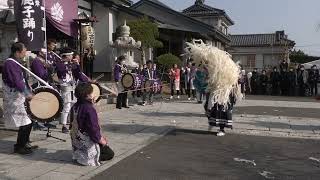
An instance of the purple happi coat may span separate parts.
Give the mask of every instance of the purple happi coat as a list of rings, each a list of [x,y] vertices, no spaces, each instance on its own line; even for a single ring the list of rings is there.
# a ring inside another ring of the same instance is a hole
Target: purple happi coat
[[[71,135],[73,154],[73,159],[79,163],[83,165],[92,166],[99,166],[100,164],[99,160],[100,154],[100,149],[99,142],[101,138],[100,126],[99,126],[97,113],[92,103],[86,100],[78,100],[76,104],[73,107],[75,114],[75,118],[72,122]]]
[[[23,71],[21,67],[13,61],[9,60],[6,60],[3,67],[2,74],[2,79],[5,85],[22,93],[27,93],[29,89],[28,90],[27,86],[25,82],[25,79]]]
[[[151,69],[146,68],[145,70],[144,68],[144,74],[143,72],[145,79],[149,80],[153,80],[157,79],[157,74],[155,70],[153,68]]]
[[[115,82],[120,82],[121,81],[122,73],[122,68],[120,64],[116,64],[114,68],[114,78]]]
[[[75,110],[77,115],[76,119],[78,123],[78,129],[83,133],[87,134],[93,142],[98,143],[99,143],[100,140],[102,136],[101,136],[99,123],[98,122],[98,116],[95,108],[93,104],[90,102],[86,100],[78,100],[74,107]]]
[[[47,59],[49,63],[54,65],[61,60],[60,59],[60,58],[51,51],[47,53]]]
[[[76,64],[67,63],[62,61],[60,61],[56,63],[56,67],[57,75],[60,80],[63,80],[67,78],[67,75],[70,71],[72,74],[74,79],[72,80],[76,81],[78,80],[82,82],[89,82],[89,79],[82,73],[80,65]]]
[[[49,77],[48,75],[48,71],[43,62],[37,57],[38,58],[35,58],[32,62],[31,67],[31,71],[36,75],[42,79],[47,82]]]
[[[29,95],[30,91],[26,83],[24,74],[22,68],[16,63],[20,63],[17,61],[15,62],[9,58],[5,62],[2,70],[3,90],[3,115],[6,128],[7,127],[18,127],[27,125],[31,123],[31,121],[25,109],[25,102],[26,98],[25,97]]]

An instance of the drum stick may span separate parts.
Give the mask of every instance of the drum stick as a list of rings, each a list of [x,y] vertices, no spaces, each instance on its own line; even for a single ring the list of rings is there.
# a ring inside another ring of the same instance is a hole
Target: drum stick
[[[146,88],[141,88],[133,90],[123,91],[119,93],[117,93],[115,94],[113,90],[112,92],[111,90],[109,91],[113,93],[108,93],[110,94],[107,93],[106,95],[102,95],[98,97],[107,97],[109,95],[113,94],[117,95],[118,94],[132,92],[136,92],[134,91],[149,89],[153,87],[148,87]],[[167,85],[171,83],[166,83],[159,86],[162,87],[165,85]],[[107,88],[106,86],[105,88]]]
[[[103,85],[99,85],[102,86],[100,87],[112,93],[109,94],[113,94],[117,95],[118,93],[113,90],[112,89],[107,87]]]
[[[94,81],[97,81],[103,77],[104,77],[104,73],[100,74],[96,79],[95,77]]]

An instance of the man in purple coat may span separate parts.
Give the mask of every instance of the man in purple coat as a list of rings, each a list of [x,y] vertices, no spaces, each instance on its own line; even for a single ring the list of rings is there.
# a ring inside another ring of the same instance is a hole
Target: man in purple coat
[[[114,68],[114,79],[118,86],[119,87],[121,86],[120,81],[121,83],[122,75],[125,73],[126,69],[124,64],[126,56],[121,56],[117,58],[117,63]],[[122,109],[122,107],[126,108],[130,108],[127,105],[127,92],[120,92],[117,97],[117,101],[116,106],[117,109]],[[118,88],[121,89],[123,88]]]
[[[17,140],[16,144],[14,146],[14,152],[20,154],[31,154],[37,146],[31,146],[29,143],[29,139],[32,128],[32,122],[27,113],[25,109],[25,100],[31,100],[33,96],[27,84],[26,83],[25,74],[21,66],[22,59],[26,56],[26,49],[23,43],[14,43],[11,48],[11,53],[10,57],[4,63],[2,72],[3,88],[3,104],[5,127],[17,127],[19,128]]]
[[[31,70],[32,72],[43,80],[47,82],[49,81],[49,77],[48,68],[50,65],[45,62],[45,53],[41,51],[37,52],[37,57],[32,61],[31,66]],[[33,89],[35,87],[34,85]]]
[[[36,51],[37,57],[32,61],[31,66],[31,71],[36,75],[46,82],[50,83],[49,82],[50,76],[48,69],[50,69],[51,65],[45,62],[46,56],[44,51],[38,51],[37,53]],[[35,122],[34,125],[34,129],[38,129],[40,130],[46,127],[51,128],[56,128],[56,126],[50,123],[45,123],[44,126],[43,126],[37,122]],[[44,85],[39,82],[38,82],[34,84],[32,86],[33,90],[41,85]]]
[[[72,50],[68,48],[64,48],[66,49],[63,49],[61,54],[62,58],[62,60],[57,62],[56,65],[56,69],[62,96],[64,101],[64,106],[61,115],[61,124],[63,125],[62,130],[63,133],[68,133],[69,131],[67,127],[66,126],[68,120],[68,116],[72,105],[74,104],[76,100],[74,96],[74,90],[77,83],[77,81],[85,82],[89,82],[90,81],[81,71],[81,70],[80,66],[78,62],[72,62],[73,58],[73,54],[74,54]]]
[[[146,101],[147,95],[149,96],[148,99],[150,104],[154,103],[153,102],[154,88],[153,84],[156,79],[157,79],[157,75],[156,70],[155,70],[151,60],[147,61],[147,67],[148,68],[144,69],[144,78],[146,82],[147,80],[151,81],[152,88],[148,91],[150,92],[146,92],[146,90],[144,90],[143,99],[143,104],[141,105],[145,106],[146,105]]]
[[[61,60],[54,52],[54,51],[56,47],[56,40],[52,39],[48,39],[47,44],[47,60],[50,65],[48,68],[48,72],[49,76],[48,75],[49,81],[49,83],[54,83],[53,76],[56,72],[55,67],[56,69],[56,63],[60,61]]]

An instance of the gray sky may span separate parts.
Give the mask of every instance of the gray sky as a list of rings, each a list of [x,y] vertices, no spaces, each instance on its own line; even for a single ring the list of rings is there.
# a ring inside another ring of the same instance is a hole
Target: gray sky
[[[205,0],[206,4],[216,8],[223,9],[227,12],[230,17],[235,21],[235,25],[231,27],[230,31],[232,34],[243,33],[271,33],[277,30],[285,30],[288,37],[296,42],[296,48],[304,50],[307,54],[320,56],[320,13],[319,9],[320,5],[320,0]],[[159,0],[173,9],[180,11],[194,4],[195,0]],[[138,0],[134,0],[136,3]]]

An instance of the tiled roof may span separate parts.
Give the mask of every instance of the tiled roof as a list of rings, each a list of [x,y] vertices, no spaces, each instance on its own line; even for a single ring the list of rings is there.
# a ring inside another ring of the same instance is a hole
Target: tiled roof
[[[201,35],[206,34],[210,34],[208,35],[213,36],[217,39],[218,39],[224,43],[229,44],[230,42],[230,37],[224,34],[218,30],[214,27],[196,19],[186,15],[180,12],[176,11],[165,5],[157,0],[141,0],[131,6],[131,9],[138,11],[147,15],[154,18],[155,20],[159,22],[159,27],[163,29],[168,29],[200,33]],[[139,8],[144,6],[148,8],[149,5],[159,9],[159,11],[163,11],[163,14],[167,13],[175,15],[173,19],[172,16],[168,17],[151,12],[146,8]]]
[[[234,23],[231,19],[226,13],[225,11],[220,9],[214,8],[203,3],[196,2],[195,4],[183,10],[182,13],[184,13],[184,14],[192,17],[199,16],[225,16],[228,21],[230,21],[231,24],[235,24]]]
[[[170,7],[163,3],[158,0],[149,0],[151,1],[162,6],[167,7],[165,8],[169,8],[172,9]]]
[[[265,46],[269,46],[273,45],[274,46],[278,46],[287,44],[289,46],[294,46],[295,44],[295,42],[286,38],[284,38],[279,41],[278,42],[276,33],[271,33],[269,34],[253,34],[235,35],[231,35],[231,46],[236,47],[248,47]]]

